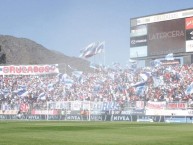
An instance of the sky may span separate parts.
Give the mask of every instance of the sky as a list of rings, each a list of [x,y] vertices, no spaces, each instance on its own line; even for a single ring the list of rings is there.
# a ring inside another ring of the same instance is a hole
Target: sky
[[[97,63],[105,63],[106,65],[110,65],[114,62],[118,62],[122,65],[125,65],[129,61],[130,35],[130,19],[132,18],[150,15],[183,9],[193,8],[193,0],[0,0],[0,35],[9,35],[21,38],[28,38],[40,44],[49,49],[61,52],[68,56],[79,57],[80,53],[80,50],[84,48],[93,42],[100,41],[105,41],[105,55],[96,56],[88,60]]]

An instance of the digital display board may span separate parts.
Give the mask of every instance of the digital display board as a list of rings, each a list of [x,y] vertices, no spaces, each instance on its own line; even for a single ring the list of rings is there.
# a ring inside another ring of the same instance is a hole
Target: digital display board
[[[162,55],[166,54],[173,53],[185,52],[185,24],[184,19],[176,19],[178,20],[162,21],[164,22],[152,23],[148,24],[148,56],[157,55]]]
[[[130,58],[158,56],[159,55],[166,55],[170,53],[178,53],[193,52],[193,9],[186,9],[188,10],[184,10],[166,13],[143,17],[137,18],[132,18],[130,21]]]

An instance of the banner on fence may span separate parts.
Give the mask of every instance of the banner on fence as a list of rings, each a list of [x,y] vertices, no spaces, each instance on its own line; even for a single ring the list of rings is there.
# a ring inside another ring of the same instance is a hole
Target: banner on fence
[[[0,110],[0,114],[2,114],[13,115],[18,113],[18,110]]]
[[[56,110],[34,110],[36,109],[32,110],[31,114],[34,115],[48,115],[46,114],[51,115],[58,115],[58,111]]]
[[[166,108],[166,102],[156,102],[148,101],[146,105],[146,109],[162,109]]]
[[[24,103],[23,102],[20,106],[20,111],[23,112],[28,112],[29,106],[28,104]]]
[[[19,66],[15,65],[5,66],[0,66],[0,75],[31,75],[48,74],[59,73],[58,64],[53,64],[55,65],[17,65]]]
[[[68,109],[76,111],[85,110],[90,110],[94,111],[92,110],[99,111],[113,111],[111,110],[115,111],[120,110],[120,106],[118,102],[97,102],[81,101],[72,101],[70,102],[52,102],[48,103],[48,109]]]
[[[113,115],[112,117],[112,121],[131,121],[131,116],[129,115]]]
[[[121,111],[121,114],[126,115],[124,114],[135,115],[144,115],[145,114],[145,110],[143,109],[129,109],[131,110],[127,110]]]
[[[145,104],[144,105],[144,101],[136,101],[136,108],[143,109]]]
[[[167,105],[167,109],[183,109],[187,108],[187,103],[179,103],[171,102],[173,103],[168,103]]]
[[[146,110],[146,115],[155,116],[193,116],[193,110],[173,110],[175,109],[171,110],[161,110],[150,109]]]

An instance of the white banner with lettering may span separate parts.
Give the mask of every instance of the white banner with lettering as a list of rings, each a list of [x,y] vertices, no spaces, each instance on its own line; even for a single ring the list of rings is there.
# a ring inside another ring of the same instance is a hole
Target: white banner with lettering
[[[149,109],[147,110],[146,111],[146,115],[161,116],[193,116],[193,110],[163,110],[165,109],[161,110]]]
[[[0,75],[33,75],[48,74],[59,73],[58,64],[53,64],[55,65],[16,65],[4,66],[0,66]]]

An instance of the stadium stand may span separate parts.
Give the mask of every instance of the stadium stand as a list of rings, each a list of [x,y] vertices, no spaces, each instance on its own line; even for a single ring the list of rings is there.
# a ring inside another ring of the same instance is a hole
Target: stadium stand
[[[67,108],[72,108],[73,103],[68,104],[71,107],[65,107],[65,113],[61,112],[64,107],[62,108],[60,103],[60,107],[52,107],[48,107],[48,102],[75,102],[78,107],[78,101],[79,102],[88,101],[96,104],[90,108],[85,108],[91,111],[94,107],[99,109],[92,110],[90,115],[105,114],[106,118],[107,113],[119,120],[131,120],[131,116],[121,117],[116,117],[116,115],[129,115],[133,114],[137,115],[141,113],[152,116],[161,116],[165,115],[168,116],[175,115],[180,116],[184,114],[179,111],[187,110],[185,116],[192,116],[193,112],[191,109],[193,104],[192,100],[193,96],[193,65],[184,65],[162,66],[138,68],[134,69],[128,68],[124,69],[118,68],[102,68],[94,73],[85,73],[77,71],[74,72],[70,75],[58,73],[53,74],[35,75],[0,75],[0,115],[15,115],[20,110],[27,115],[37,115],[39,110],[42,110],[42,114],[48,115],[48,110],[54,110],[52,115],[60,114],[61,119],[61,114],[66,116],[70,110]],[[86,109],[84,108],[78,108],[83,105],[79,105],[80,106],[73,110],[73,111],[80,114],[80,109]],[[100,116],[97,120],[103,120]],[[102,102],[102,107],[98,104]],[[164,110],[168,111],[163,114]],[[175,112],[176,110],[180,113],[179,114]],[[0,117],[2,119],[6,117]],[[67,106],[67,104],[62,105]],[[49,116],[45,116],[45,118]]]

